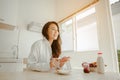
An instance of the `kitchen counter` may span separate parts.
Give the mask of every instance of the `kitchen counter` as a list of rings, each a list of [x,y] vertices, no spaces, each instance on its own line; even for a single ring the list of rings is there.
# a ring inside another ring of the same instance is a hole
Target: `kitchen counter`
[[[22,59],[8,58],[0,58],[0,72],[16,72],[14,71],[18,72],[19,70],[19,72],[23,71],[23,63]],[[1,80],[1,79],[0,78],[0,80]]]
[[[27,70],[23,72],[0,72],[0,80],[120,80],[120,75],[119,73],[111,72],[105,72],[105,74],[99,74],[95,72],[87,73],[83,73],[83,71],[81,70],[79,70],[75,69],[77,70],[72,70],[70,74],[66,75],[60,75],[56,73],[52,72],[43,72],[31,71]]]
[[[22,64],[22,59],[9,58],[0,58],[0,63],[20,63],[21,62]]]

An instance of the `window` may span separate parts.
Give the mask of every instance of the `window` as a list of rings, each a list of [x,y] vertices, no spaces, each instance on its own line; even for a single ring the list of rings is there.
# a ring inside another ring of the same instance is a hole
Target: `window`
[[[62,46],[62,51],[73,51],[74,46],[73,37],[73,21],[74,20],[70,19],[69,20],[63,23],[62,23],[61,28],[61,32]]]
[[[76,33],[77,31],[76,36],[76,42],[77,40],[76,45],[77,51],[85,51],[98,50],[99,49],[98,44],[97,30],[97,26],[95,12],[95,8],[91,8],[87,10],[78,14],[77,16],[76,14]]]
[[[109,0],[111,5],[112,4],[113,4],[119,1],[120,0]]]
[[[95,9],[94,7],[89,9],[88,9],[82,12],[77,14],[78,15],[73,16],[72,19],[70,19],[66,21],[61,24],[61,28],[62,34],[61,32],[62,42],[62,51],[69,51],[73,50],[80,51],[86,51],[99,50],[98,40],[97,29],[97,25],[95,13]]]

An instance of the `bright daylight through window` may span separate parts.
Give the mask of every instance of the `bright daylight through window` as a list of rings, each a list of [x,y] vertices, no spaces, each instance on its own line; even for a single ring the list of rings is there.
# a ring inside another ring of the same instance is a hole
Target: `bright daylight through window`
[[[96,15],[94,14],[96,14],[95,9],[96,8],[92,7],[77,14],[68,20],[63,22],[61,25],[62,33],[61,32],[62,42],[62,50],[65,51],[86,51],[99,50],[98,40],[97,29]]]
[[[88,51],[95,50],[99,50],[98,43],[97,27],[95,12],[95,8],[91,8],[87,10],[86,10],[83,12],[79,13],[76,17],[76,27],[77,37],[76,35],[77,39],[77,51]],[[83,16],[85,17],[82,17]]]

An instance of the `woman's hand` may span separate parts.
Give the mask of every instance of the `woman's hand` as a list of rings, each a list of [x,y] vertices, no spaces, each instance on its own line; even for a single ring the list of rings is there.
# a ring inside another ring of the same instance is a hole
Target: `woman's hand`
[[[60,65],[58,66],[62,67],[66,62],[70,60],[70,57],[64,57],[60,59]]]
[[[62,67],[66,62],[70,60],[70,57],[65,57],[67,56],[64,57],[60,59],[56,58],[52,58],[50,62],[50,68],[57,68],[55,69]]]
[[[52,67],[56,68],[58,63],[58,58],[52,58],[50,62],[50,68],[54,68]]]

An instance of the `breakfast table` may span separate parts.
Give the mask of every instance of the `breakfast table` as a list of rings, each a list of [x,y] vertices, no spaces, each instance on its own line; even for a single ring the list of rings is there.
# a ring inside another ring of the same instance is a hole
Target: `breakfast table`
[[[99,74],[95,72],[85,73],[84,74],[83,70],[77,69],[72,69],[72,71],[68,74],[65,75],[56,73],[57,72],[44,72],[32,71],[28,70],[21,72],[0,72],[0,80],[120,80],[120,74],[115,72],[106,72],[103,74]]]

